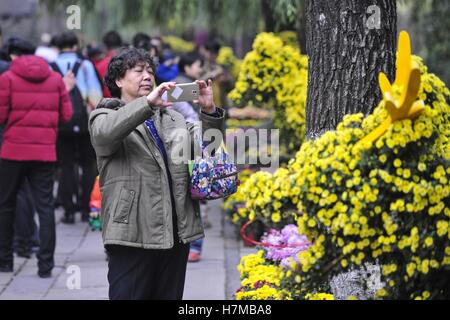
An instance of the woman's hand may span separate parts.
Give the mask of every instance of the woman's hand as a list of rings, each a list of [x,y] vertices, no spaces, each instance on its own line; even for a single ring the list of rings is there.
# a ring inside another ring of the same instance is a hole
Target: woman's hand
[[[162,95],[167,91],[175,87],[177,83],[173,82],[167,82],[161,84],[156,88],[147,96],[147,100],[149,105],[157,108],[161,108],[161,109],[169,107],[173,105],[173,103],[162,99]]]
[[[199,86],[200,91],[198,100],[192,101],[195,103],[200,105],[203,112],[211,114],[215,112],[216,111],[216,107],[214,101],[213,93],[212,82],[213,81],[209,80],[207,85],[206,82],[202,80],[197,80],[196,82]]]

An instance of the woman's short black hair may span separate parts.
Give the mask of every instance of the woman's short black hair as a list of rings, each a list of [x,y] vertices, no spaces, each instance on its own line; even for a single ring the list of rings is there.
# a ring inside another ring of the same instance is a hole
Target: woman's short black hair
[[[123,45],[124,45],[121,37],[119,33],[115,31],[108,31],[104,36],[102,40],[107,49],[109,50],[121,47]]]
[[[120,98],[121,96],[121,90],[116,84],[116,80],[122,79],[125,75],[127,70],[129,70],[133,68],[140,63],[147,63],[156,73],[156,66],[149,52],[142,49],[132,48],[123,48],[116,56],[112,58],[108,66],[108,69],[105,76],[104,81],[110,92],[113,97]]]
[[[185,71],[185,67],[190,66],[192,66],[196,61],[200,61],[203,66],[203,60],[199,53],[195,51],[194,52],[190,52],[182,55],[180,58],[178,65],[179,71],[182,73],[186,72]]]
[[[151,47],[151,38],[147,34],[140,32],[141,33],[137,33],[133,38],[133,46],[136,48],[140,48],[149,51]]]
[[[70,31],[69,32],[65,32],[56,38],[56,44],[60,50],[66,49],[68,48],[72,48],[76,45],[79,45],[79,41],[78,38],[74,32]]]
[[[214,54],[218,54],[221,48],[221,44],[216,40],[210,40],[206,42],[204,46],[205,48],[205,49]]]
[[[36,47],[31,43],[26,40],[23,39],[18,37],[12,37],[8,39],[7,44],[7,49],[8,55],[12,55],[13,54],[18,56],[25,55],[33,55],[36,49]]]

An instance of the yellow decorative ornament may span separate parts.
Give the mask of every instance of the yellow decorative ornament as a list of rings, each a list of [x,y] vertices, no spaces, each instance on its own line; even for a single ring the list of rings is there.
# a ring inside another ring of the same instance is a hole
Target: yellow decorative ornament
[[[416,118],[425,108],[423,100],[417,100],[418,93],[420,88],[421,81],[421,77],[418,63],[412,60],[411,53],[410,37],[406,31],[400,32],[397,59],[396,64],[397,68],[395,81],[392,86],[385,74],[381,72],[379,76],[379,83],[386,109],[388,112],[388,116],[382,124],[362,139],[356,146],[374,142],[387,131],[390,125],[394,122],[399,120]]]

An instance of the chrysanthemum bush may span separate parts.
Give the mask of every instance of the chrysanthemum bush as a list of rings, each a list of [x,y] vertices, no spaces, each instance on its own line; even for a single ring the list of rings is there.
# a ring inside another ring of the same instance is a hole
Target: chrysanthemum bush
[[[249,220],[248,219],[245,209],[245,195],[240,191],[241,187],[240,185],[237,192],[230,196],[226,198],[222,205],[222,208],[224,211],[228,220],[239,227],[240,227]],[[244,169],[239,172],[238,175],[241,185],[247,181],[250,176],[255,172],[250,169]]]
[[[173,51],[177,53],[185,53],[192,52],[195,48],[195,44],[191,42],[175,36],[164,36],[163,39],[164,43],[168,44]]]
[[[297,49],[300,49],[300,46],[298,41],[297,34],[295,31],[282,31],[278,33],[276,33],[276,36],[280,38],[283,42],[285,45],[289,45]]]
[[[280,139],[288,139],[282,142],[281,149],[286,145],[289,153],[297,152],[305,135],[305,116],[307,81],[307,57],[300,54],[299,48],[284,43],[282,39],[271,33],[262,33],[254,40],[253,49],[245,58],[241,66],[235,89],[230,93],[230,97],[239,105],[243,106],[247,104],[275,109],[275,127],[281,128]],[[290,187],[288,181],[282,181],[286,176],[286,171],[280,170],[274,175],[264,172],[257,172],[249,182],[242,181],[237,193],[226,200],[224,205],[228,210],[239,201],[239,206],[234,212],[232,221],[240,226],[249,219],[257,218],[263,221],[269,227],[279,227],[294,222],[296,209],[287,197],[286,189]],[[287,33],[282,36],[290,40],[290,44],[295,43],[292,34]],[[265,182],[271,180],[273,176],[275,181],[271,181],[266,187]],[[223,55],[228,57],[230,53],[228,49]],[[276,199],[271,198],[272,193]]]
[[[335,131],[326,133],[317,140],[305,142],[296,156],[287,167],[280,169],[273,174],[262,172],[252,175],[240,190],[245,207],[241,212],[243,217],[261,219],[268,223],[277,223],[280,216],[297,219],[300,234],[305,234],[314,245],[298,254],[298,263],[280,273],[280,287],[287,291],[291,299],[299,299],[329,291],[330,280],[336,275],[373,265],[380,265],[382,287],[374,298],[403,299],[449,299],[450,281],[450,105],[450,92],[439,78],[429,73],[419,57],[412,57],[420,65],[421,81],[419,92],[413,96],[423,101],[424,107],[417,117],[404,117],[387,126],[385,131],[374,140],[365,139],[388,118],[387,101],[382,101],[370,116],[365,118],[360,114],[346,116]],[[400,81],[393,84],[391,96],[398,100],[397,109],[401,104],[400,96],[410,86]],[[397,64],[409,67],[408,50],[404,50]]]
[[[326,132],[319,140],[306,142],[289,165],[292,183],[288,197],[303,214],[298,220],[299,232],[307,235],[314,245],[299,255],[299,267],[291,280],[296,292],[309,291],[324,285],[335,275],[356,268],[362,267],[367,263],[380,264],[383,287],[377,294],[377,298],[402,299],[441,299],[450,297],[450,177],[449,138],[450,92],[436,76],[428,73],[425,66],[421,65],[422,79],[419,98],[425,102],[425,109],[416,120],[407,119],[394,122],[374,144],[369,143],[362,148],[354,148],[357,143],[380,124],[388,116],[383,101],[375,110],[373,114],[364,119],[362,114],[346,116],[335,132]]]
[[[305,249],[308,244],[304,237],[298,236],[296,225],[289,225],[281,231],[272,230],[260,240],[270,244],[276,244],[298,242],[303,241],[306,245],[295,249],[287,248],[265,248],[258,251],[257,253],[243,257],[238,267],[241,279],[241,287],[236,293],[236,300],[292,300],[290,292],[281,287],[281,279],[284,273],[290,268],[291,264],[295,266],[294,261],[297,253]]]
[[[219,53],[217,59],[217,63],[221,65],[229,70],[233,78],[234,79],[238,79],[237,78],[239,74],[242,61],[240,60],[235,56],[232,48],[224,46],[219,51]]]
[[[304,235],[298,235],[298,229],[296,225],[287,225],[281,230],[271,230],[263,236],[261,240],[267,245],[274,245],[265,247],[254,254],[243,257],[238,267],[241,278],[241,287],[236,293],[236,300],[291,300],[294,298],[298,299],[317,300],[333,300],[333,295],[322,292],[305,293],[301,296],[293,296],[289,283],[282,280],[292,275],[294,269],[297,265],[297,254],[303,251],[311,245]],[[291,247],[274,247],[277,245],[291,245]]]
[[[291,299],[289,291],[282,290],[280,287],[280,283],[282,271],[282,267],[271,262],[264,258],[264,251],[260,250],[257,254],[248,255],[242,258],[238,268],[241,279],[241,288],[235,293],[236,300],[289,300]]]
[[[256,38],[253,44],[253,50],[247,54],[241,66],[235,89],[228,95],[238,106],[252,105],[275,109],[274,122],[275,127],[281,129],[280,138],[282,145],[286,147],[288,152],[292,153],[297,151],[305,137],[305,115],[307,84],[307,56],[301,55],[299,49],[283,43],[282,39],[271,33],[261,33]]]
[[[234,201],[238,202],[239,206],[233,215],[232,222],[239,226],[248,221],[256,219],[264,223],[267,228],[275,228],[279,229],[288,224],[295,223],[297,216],[297,208],[289,197],[292,187],[290,182],[289,171],[285,168],[280,168],[274,174],[264,171],[259,171],[247,177],[239,187],[237,193],[226,200],[225,205],[226,207]]]
[[[298,213],[304,213],[298,219],[299,233],[307,235],[314,245],[298,255],[298,264],[289,271],[281,273],[280,287],[289,292],[291,299],[303,299],[309,293],[328,292],[330,279],[335,275],[372,264],[379,264],[381,268],[381,280],[383,287],[374,298],[401,299],[434,299],[449,298],[450,280],[450,156],[449,152],[450,124],[450,92],[439,78],[429,73],[418,57],[413,58],[419,63],[422,76],[418,98],[425,102],[425,109],[416,120],[407,119],[394,122],[376,142],[357,147],[358,142],[385,120],[388,115],[383,101],[366,119],[360,114],[346,116],[335,132],[328,132],[316,141],[305,142],[295,158],[291,161],[286,169],[282,168],[273,174],[262,172],[252,175],[240,190],[242,199],[247,205],[241,211],[243,217],[254,218],[275,217],[287,215],[295,219]]]

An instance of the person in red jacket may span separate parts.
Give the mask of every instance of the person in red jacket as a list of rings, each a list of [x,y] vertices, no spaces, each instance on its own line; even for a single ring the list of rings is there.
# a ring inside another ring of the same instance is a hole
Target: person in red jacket
[[[123,44],[121,36],[115,31],[110,31],[105,34],[103,38],[103,42],[107,50],[105,57],[101,60],[95,63],[95,67],[99,75],[102,80],[103,93],[103,97],[107,98],[111,98],[111,94],[105,84],[103,80],[106,74],[109,64],[111,60],[117,53],[117,51]]]
[[[70,121],[73,111],[63,79],[58,73],[52,71],[45,60],[33,55],[35,49],[31,44],[17,37],[9,49],[12,60],[10,70],[0,75],[0,125],[6,122],[2,146],[0,153],[0,272],[13,272],[13,227],[17,193],[22,181],[27,178],[30,185],[39,221],[40,229],[39,233],[40,243],[40,249],[37,255],[38,261],[38,275],[43,278],[50,277],[54,266],[55,236],[55,223],[53,193],[53,178],[55,170],[56,154],[56,142],[58,123]]]

